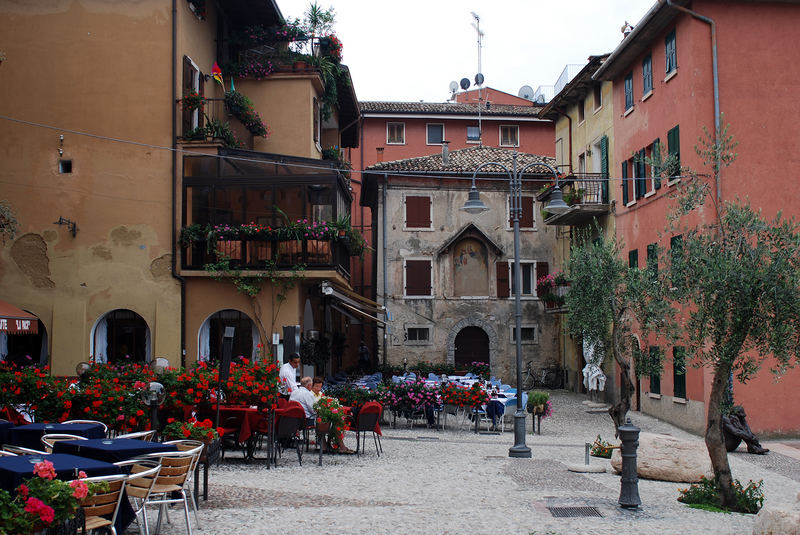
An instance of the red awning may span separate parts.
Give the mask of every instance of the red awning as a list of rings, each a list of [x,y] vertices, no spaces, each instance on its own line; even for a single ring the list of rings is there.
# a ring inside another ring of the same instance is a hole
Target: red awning
[[[6,332],[10,334],[36,334],[38,331],[38,319],[37,317],[18,308],[10,304],[0,300],[0,332]]]

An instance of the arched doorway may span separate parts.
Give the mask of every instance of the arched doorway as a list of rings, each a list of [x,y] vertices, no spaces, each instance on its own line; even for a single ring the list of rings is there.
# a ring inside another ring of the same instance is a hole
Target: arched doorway
[[[48,364],[48,339],[46,330],[42,321],[37,319],[38,323],[37,334],[9,334],[5,332],[0,332],[0,361],[5,361],[13,363],[19,366],[44,366]]]
[[[144,318],[134,311],[127,309],[115,309],[102,316],[95,325],[92,332],[90,351],[96,363],[136,362],[142,363],[151,361],[151,332]]]
[[[489,337],[484,330],[479,327],[473,326],[467,326],[460,330],[455,338],[454,345],[454,362],[456,369],[462,370],[468,369],[472,362],[489,362]]]
[[[232,359],[241,356],[258,360],[258,346],[261,342],[257,327],[248,315],[235,309],[225,309],[210,315],[203,323],[199,331],[198,352],[198,361],[217,362],[222,358],[222,351],[223,339],[226,327],[233,327],[234,331],[232,351]]]

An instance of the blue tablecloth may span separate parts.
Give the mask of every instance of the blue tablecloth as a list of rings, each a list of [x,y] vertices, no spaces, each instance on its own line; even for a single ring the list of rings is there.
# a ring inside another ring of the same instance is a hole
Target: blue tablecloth
[[[139,457],[151,453],[179,451],[174,444],[166,444],[155,442],[149,442],[141,440],[120,438],[121,439],[100,439],[80,440],[60,441],[54,444],[53,453],[66,453],[113,463]]]
[[[0,421],[0,445],[7,443],[10,429],[14,427],[13,423],[6,421]]]
[[[105,437],[105,431],[102,425],[98,424],[90,424],[74,423],[70,424],[48,423],[33,423],[14,427],[9,430],[8,443],[10,444],[38,450],[43,450],[44,446],[41,441],[41,437],[45,434],[71,434],[88,438],[96,438],[100,439]]]
[[[35,477],[33,473],[34,463],[45,459],[53,463],[58,478],[64,480],[77,479],[79,471],[83,471],[90,477],[121,473],[121,469],[111,463],[67,454],[52,454],[40,456],[18,456],[0,457],[0,488],[12,492],[25,479]]]

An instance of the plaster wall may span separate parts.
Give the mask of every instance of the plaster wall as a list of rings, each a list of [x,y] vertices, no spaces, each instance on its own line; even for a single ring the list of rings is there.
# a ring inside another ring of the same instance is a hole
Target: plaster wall
[[[134,310],[146,320],[152,336],[152,354],[180,362],[180,288],[170,274],[171,234],[171,152],[5,120],[0,132],[0,183],[4,183],[2,197],[10,203],[20,223],[20,233],[0,248],[0,296],[40,317],[47,328],[53,374],[73,374],[75,364],[89,358],[91,329],[101,315],[119,307]],[[0,113],[10,117],[79,132],[161,146],[171,145],[171,77],[171,19],[168,3],[153,1],[117,4],[90,0],[81,2],[58,1],[39,5],[0,1],[0,39],[5,53],[0,88]],[[72,173],[58,173],[59,147],[72,163]],[[61,216],[78,224],[75,238],[66,227],[53,225]]]
[[[388,293],[385,297],[392,316],[386,350],[388,363],[401,365],[405,357],[410,363],[419,360],[453,364],[453,344],[456,334],[465,326],[478,326],[489,336],[491,373],[510,381],[515,371],[515,346],[512,342],[512,328],[515,323],[513,298],[497,298],[495,261],[513,260],[513,232],[507,229],[507,190],[498,191],[482,184],[482,198],[491,210],[477,217],[458,210],[466,200],[467,190],[443,187],[433,188],[389,188],[386,211],[380,210],[380,218],[385,213],[388,219],[387,270]],[[474,223],[504,250],[500,256],[488,245],[488,295],[464,297],[454,295],[453,266],[454,261],[451,250],[437,256],[436,250],[468,223]],[[532,361],[535,368],[559,361],[554,315],[545,315],[543,305],[535,296],[522,299],[522,326],[538,326],[538,344],[523,344],[523,362]],[[433,259],[433,298],[404,298],[404,259],[425,258]],[[433,208],[433,231],[403,231],[404,212],[403,195],[431,195]],[[539,221],[538,230],[521,232],[521,261],[553,261],[554,230],[543,227]],[[421,346],[404,342],[404,332],[408,325],[432,326],[430,344]],[[382,282],[379,278],[378,288],[381,301]]]

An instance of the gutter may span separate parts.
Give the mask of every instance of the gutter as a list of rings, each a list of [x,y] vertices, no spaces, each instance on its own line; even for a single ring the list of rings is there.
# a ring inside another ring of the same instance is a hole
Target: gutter
[[[717,148],[715,162],[716,171],[715,175],[717,204],[721,203],[722,198],[721,177],[721,156],[719,151],[720,143],[721,123],[719,97],[718,60],[717,48],[716,27],[714,20],[710,18],[702,15],[687,8],[674,4],[672,0],[659,0],[659,2],[665,1],[667,5],[687,14],[709,25],[711,32],[712,62],[714,103],[715,139],[715,143]]]
[[[172,0],[172,57],[171,78],[172,82],[171,95],[172,138],[171,142],[172,150],[171,160],[172,164],[172,191],[171,195],[172,203],[171,242],[171,276],[180,282],[180,344],[181,348],[180,363],[181,367],[186,368],[186,349],[185,341],[186,307],[185,303],[186,289],[186,280],[178,274],[176,261],[177,255],[177,231],[176,227],[177,183],[178,179],[177,174],[177,108],[175,104],[177,100],[176,88],[177,80],[177,72],[176,68],[177,58],[177,0]]]
[[[383,303],[384,309],[386,309],[387,299],[387,271],[388,267],[387,262],[387,220],[387,209],[386,204],[387,200],[388,178],[388,173],[384,172],[383,176],[384,180],[383,195],[382,239],[382,253],[383,275]],[[388,329],[385,327],[384,332],[383,357],[383,365],[387,365]]]

